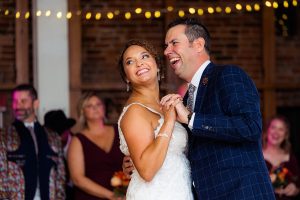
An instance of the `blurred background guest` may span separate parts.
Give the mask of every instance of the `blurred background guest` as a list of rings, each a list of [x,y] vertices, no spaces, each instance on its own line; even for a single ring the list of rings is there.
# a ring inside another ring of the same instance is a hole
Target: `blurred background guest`
[[[4,132],[0,136],[0,199],[9,199],[42,200],[61,200],[65,199],[65,168],[63,160],[63,153],[59,136],[56,132],[50,131],[40,124],[36,116],[36,112],[39,106],[39,101],[36,89],[31,84],[20,84],[13,89],[12,94],[12,109],[14,117],[14,121],[10,127]]]
[[[291,151],[291,145],[289,140],[290,132],[290,124],[287,118],[279,115],[272,118],[267,125],[264,133],[263,142],[263,152],[264,156],[270,175],[276,197],[276,199],[284,200],[299,199],[299,188],[300,184],[299,177],[299,166],[298,161],[295,156]]]
[[[67,118],[63,110],[52,110],[48,112],[47,112],[44,117],[44,127],[50,131],[53,131],[59,134],[62,143],[62,147],[64,152],[64,159],[66,167],[66,196],[66,200],[72,200],[73,198],[73,189],[72,184],[70,180],[67,164],[66,159],[67,151],[73,134],[70,129],[75,125],[76,121],[75,119],[71,118]]]
[[[83,95],[79,101],[78,108],[79,120],[82,126],[82,130],[72,138],[68,153],[68,161],[71,178],[75,186],[74,193],[74,199],[88,200],[99,199],[115,199],[112,186],[111,186],[110,181],[115,172],[122,170],[122,163],[123,155],[119,148],[119,141],[117,129],[117,126],[113,126],[105,125],[104,121],[105,117],[105,107],[102,100],[94,93],[88,92]]]

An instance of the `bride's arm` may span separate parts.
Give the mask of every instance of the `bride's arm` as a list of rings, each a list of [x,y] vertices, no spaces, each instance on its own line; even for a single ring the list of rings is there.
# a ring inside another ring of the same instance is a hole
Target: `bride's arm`
[[[120,125],[129,149],[130,155],[136,169],[141,177],[146,181],[151,181],[164,162],[171,137],[176,118],[176,114],[173,106],[167,111],[165,111],[164,118],[164,122],[159,132],[159,133],[162,136],[155,138],[154,131],[151,120],[149,118],[149,111],[142,107],[137,105],[133,105],[128,109],[126,113],[123,117]]]

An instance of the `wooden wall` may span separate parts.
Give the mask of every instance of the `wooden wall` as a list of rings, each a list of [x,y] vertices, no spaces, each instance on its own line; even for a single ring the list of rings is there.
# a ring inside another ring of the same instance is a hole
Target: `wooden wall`
[[[71,115],[76,118],[76,103],[82,92],[89,90],[94,90],[107,101],[108,111],[108,118],[110,123],[116,122],[118,115],[127,96],[125,85],[120,78],[116,63],[119,54],[125,42],[133,38],[141,38],[149,40],[162,51],[166,26],[170,21],[178,16],[176,12],[180,9],[186,10],[186,16],[199,17],[210,31],[212,38],[212,61],[221,64],[229,63],[239,65],[253,78],[261,95],[261,108],[265,120],[270,116],[276,113],[278,107],[300,107],[300,61],[299,57],[300,43],[300,6],[294,7],[290,4],[290,8],[293,14],[286,21],[292,24],[293,30],[288,36],[283,36],[282,31],[277,25],[285,11],[266,7],[260,1],[246,0],[240,1],[242,5],[259,3],[260,11],[246,11],[244,6],[242,12],[235,9],[237,1],[231,1],[161,0],[153,1],[149,0],[137,1],[114,0],[110,1],[88,0],[69,0],[69,9],[73,14],[69,22],[70,62],[70,75]],[[21,0],[0,1],[0,96],[7,96],[6,106],[10,108],[9,93],[12,87],[25,80],[31,81],[32,74],[30,70],[32,57],[29,44],[32,36],[30,30],[30,19],[22,22],[13,15],[4,15],[4,8],[8,8],[15,12],[17,6],[27,10],[30,5],[23,5]],[[176,91],[181,82],[166,65],[166,77],[163,87],[163,93]],[[150,11],[159,10],[163,12],[159,18],[146,19],[144,14],[135,14],[133,9],[139,7]],[[187,11],[189,7],[204,8],[204,15],[190,14]],[[218,6],[222,8],[222,12],[210,14],[206,12],[208,7],[216,8]],[[119,14],[112,19],[106,17],[106,12],[119,10]],[[124,14],[127,10],[132,12],[132,18],[128,20],[124,19]],[[10,112],[5,112],[5,123],[8,124],[10,120]],[[232,13],[226,14],[223,9],[227,6],[232,7]],[[101,17],[98,21],[94,15],[101,11]],[[170,13],[166,8],[173,5],[174,10]],[[91,11],[91,18],[87,20],[86,16]],[[24,35],[24,30],[29,36]],[[21,40],[26,42],[16,42]]]

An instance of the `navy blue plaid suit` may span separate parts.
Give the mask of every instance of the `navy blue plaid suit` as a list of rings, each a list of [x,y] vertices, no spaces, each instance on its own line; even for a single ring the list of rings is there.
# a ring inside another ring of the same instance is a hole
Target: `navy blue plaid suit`
[[[204,71],[197,89],[197,93],[194,111],[195,115],[192,130],[189,130],[189,159],[191,163],[192,173],[192,177],[199,200],[218,199],[242,200],[245,199],[262,199],[264,200],[275,199],[268,173],[262,153],[261,143],[262,125],[258,92],[253,82],[247,74],[239,68],[232,65],[220,66],[210,63]]]

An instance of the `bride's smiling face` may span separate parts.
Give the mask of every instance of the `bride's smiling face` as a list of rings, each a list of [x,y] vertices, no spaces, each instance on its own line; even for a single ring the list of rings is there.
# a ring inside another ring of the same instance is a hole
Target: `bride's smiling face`
[[[129,82],[134,85],[135,84],[139,85],[154,79],[157,80],[157,75],[158,69],[155,58],[144,48],[140,46],[136,45],[132,45],[124,52],[123,59],[123,65],[126,76]]]

